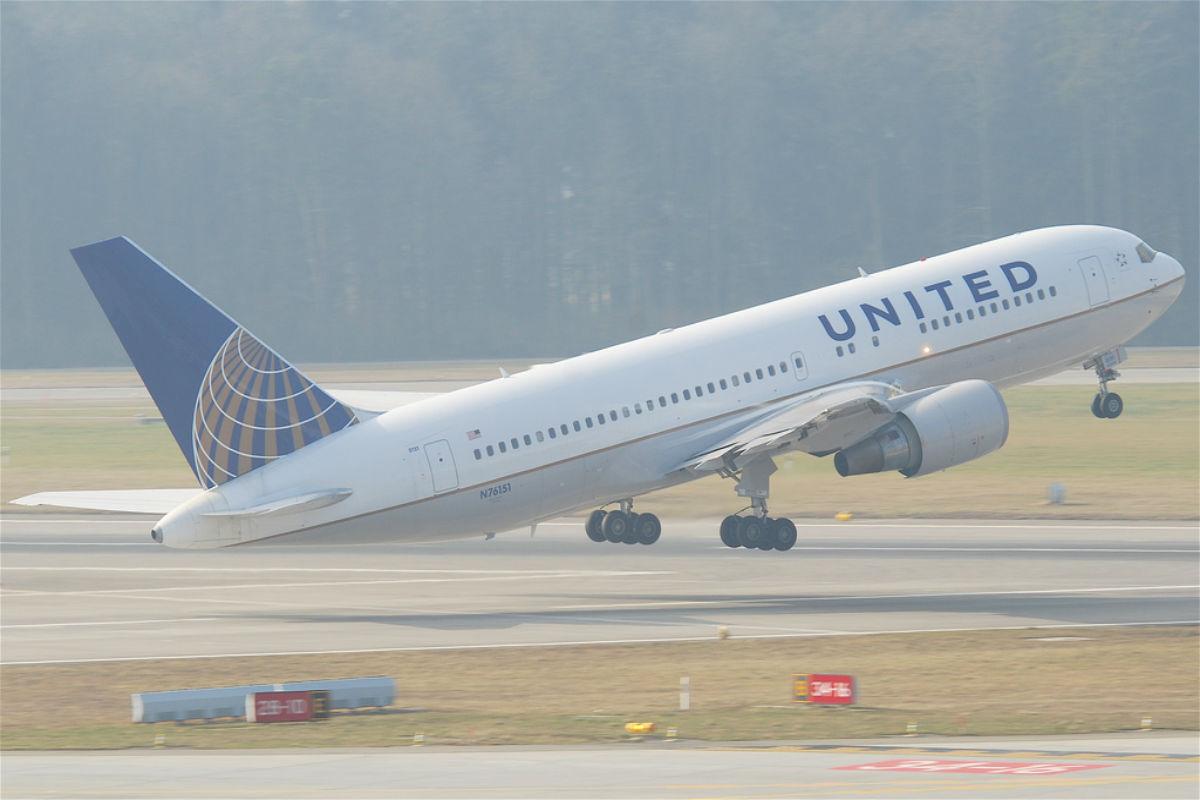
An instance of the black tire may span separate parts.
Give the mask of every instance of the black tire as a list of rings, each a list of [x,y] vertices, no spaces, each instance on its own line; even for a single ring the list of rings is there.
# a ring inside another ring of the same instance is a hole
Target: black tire
[[[604,510],[595,510],[589,516],[585,525],[585,530],[588,538],[595,542],[603,542],[606,540],[603,530],[603,524],[606,514]]]
[[[721,522],[719,535],[722,543],[731,548],[737,548],[741,546],[738,531],[740,522],[740,518],[736,516],[728,516]]]
[[[634,545],[638,544],[637,531],[637,526],[642,515],[632,512],[628,513],[629,524],[626,532],[620,542],[629,545]]]
[[[747,517],[742,519],[739,528],[739,540],[742,546],[748,549],[757,549],[765,536],[765,531],[762,523],[757,517]]]
[[[1101,405],[1104,396],[1098,393],[1094,397],[1091,406],[1091,410],[1094,416],[1098,418],[1104,418],[1104,414],[1102,410]]]
[[[637,540],[641,545],[653,545],[660,537],[662,529],[661,523],[658,517],[652,513],[640,514],[634,527]]]
[[[610,542],[617,543],[623,541],[630,528],[630,522],[629,517],[624,511],[616,510],[607,513],[603,522],[602,529],[605,539]]]
[[[786,518],[776,519],[772,528],[774,549],[781,551],[786,551],[791,549],[795,544],[797,540],[797,531],[793,522]]]
[[[1120,416],[1123,410],[1123,401],[1120,395],[1111,392],[1105,395],[1101,403],[1101,410],[1105,418],[1110,419],[1114,419]]]

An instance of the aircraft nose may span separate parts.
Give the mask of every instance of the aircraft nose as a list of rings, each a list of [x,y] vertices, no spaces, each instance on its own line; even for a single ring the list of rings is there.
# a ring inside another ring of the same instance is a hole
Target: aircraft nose
[[[1167,262],[1168,266],[1166,279],[1171,281],[1185,277],[1185,271],[1179,261],[1172,257],[1167,256]]]

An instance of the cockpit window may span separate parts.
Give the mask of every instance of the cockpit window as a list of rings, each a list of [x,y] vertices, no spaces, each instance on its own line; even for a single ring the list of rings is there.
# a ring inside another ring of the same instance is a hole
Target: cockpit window
[[[1152,262],[1157,254],[1158,253],[1143,242],[1137,245],[1136,251],[1142,263],[1148,263]]]

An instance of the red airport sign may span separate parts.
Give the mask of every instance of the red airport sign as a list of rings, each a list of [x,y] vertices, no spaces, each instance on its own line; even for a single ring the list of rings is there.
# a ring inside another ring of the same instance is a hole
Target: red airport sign
[[[898,759],[892,760],[832,768],[837,770],[890,771],[921,772],[926,773],[944,772],[957,773],[1026,775],[1049,775],[1107,767],[1111,765],[1098,764],[980,761],[930,760],[915,759]]]
[[[850,705],[856,703],[856,689],[854,675],[805,673],[793,675],[793,701],[813,704],[834,705]]]
[[[246,716],[249,722],[271,723],[276,722],[293,722],[327,718],[329,714],[329,692],[321,690],[312,691],[260,692],[247,695]]]

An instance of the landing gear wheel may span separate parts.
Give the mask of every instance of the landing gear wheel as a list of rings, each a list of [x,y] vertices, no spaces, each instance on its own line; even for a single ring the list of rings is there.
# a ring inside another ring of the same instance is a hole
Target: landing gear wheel
[[[1104,418],[1104,414],[1102,408],[1102,402],[1104,398],[1104,395],[1097,393],[1094,397],[1091,406],[1091,410],[1094,416],[1098,418]]]
[[[760,551],[769,551],[774,549],[775,540],[774,535],[776,520],[768,517],[764,517],[759,519],[762,531],[757,547]]]
[[[747,517],[742,519],[738,532],[740,544],[747,549],[757,549],[764,538],[764,530],[762,522],[758,518],[752,517]]]
[[[632,512],[627,512],[629,524],[625,535],[622,537],[621,542],[628,545],[634,545],[638,544],[637,531],[637,526],[642,515]]]
[[[790,519],[782,518],[774,521],[772,528],[775,549],[781,551],[786,551],[792,548],[797,540],[797,531],[793,522]]]
[[[741,518],[734,516],[728,516],[722,520],[720,527],[720,540],[728,547],[733,548],[737,548],[741,546],[738,532]]]
[[[629,516],[624,511],[616,510],[607,513],[602,524],[603,535],[606,540],[613,543],[618,543],[624,540],[631,527]]]
[[[1104,418],[1114,419],[1120,416],[1123,410],[1123,400],[1117,393],[1110,392],[1103,396],[1100,405]]]
[[[661,523],[655,514],[648,513],[638,515],[634,528],[636,540],[643,545],[652,545],[658,540],[661,534]]]
[[[604,510],[595,510],[589,516],[585,525],[585,530],[588,538],[595,542],[603,542],[606,540],[603,530],[603,524],[606,514]]]

